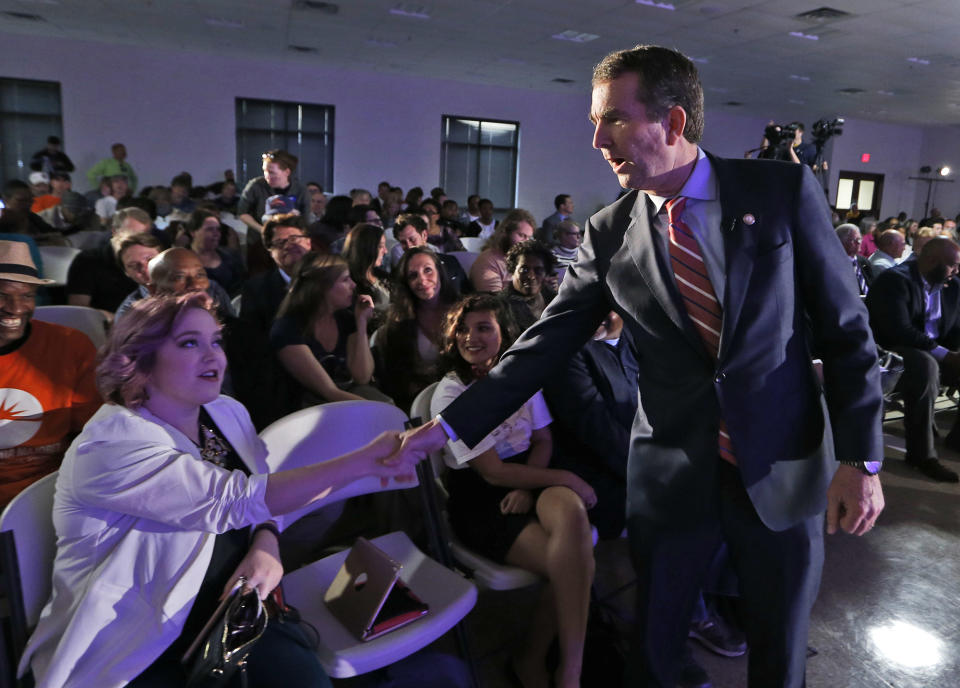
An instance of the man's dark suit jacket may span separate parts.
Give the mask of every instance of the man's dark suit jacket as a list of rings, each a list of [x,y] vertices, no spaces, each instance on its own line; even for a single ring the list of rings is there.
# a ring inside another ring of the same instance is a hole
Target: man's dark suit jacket
[[[908,260],[879,274],[867,294],[866,302],[870,315],[870,323],[879,346],[886,349],[895,350],[906,347],[929,351],[939,344],[951,350],[960,349],[960,280],[953,278],[940,290],[941,306],[941,319],[939,325],[939,335],[935,341],[925,333],[926,300],[923,283],[916,260]]]
[[[859,254],[856,257],[857,264],[863,274],[868,290],[872,285],[874,277],[874,273],[873,266],[866,257]]]
[[[637,345],[640,405],[634,419],[627,481],[629,518],[648,524],[692,525],[717,518],[717,431],[721,417],[726,421],[744,484],[760,519],[772,530],[783,530],[826,510],[826,491],[836,467],[835,457],[851,460],[882,459],[880,423],[882,403],[875,345],[847,258],[833,230],[823,193],[807,166],[766,161],[711,158],[719,186],[726,267],[726,283],[719,359],[713,361],[685,312],[651,222],[652,201],[633,190],[589,220],[579,261],[568,270],[558,295],[535,325],[526,331],[487,378],[475,384],[442,412],[443,418],[468,445],[474,445],[544,384],[591,336],[610,307],[619,312]],[[810,349],[815,348],[824,362],[825,389],[821,389],[811,365]]]
[[[274,319],[281,303],[288,290],[288,284],[281,275],[277,267],[269,271],[255,275],[247,280],[242,291],[241,301],[240,318],[254,326],[258,330],[268,335]]]
[[[552,426],[554,450],[551,466],[572,470],[592,486],[599,497],[596,506],[588,512],[602,539],[617,538],[625,526],[626,477],[631,428],[638,404],[637,397],[638,368],[629,331],[624,329],[617,346],[613,347],[602,341],[589,341],[576,353],[565,367],[550,378],[542,390],[554,420]]]

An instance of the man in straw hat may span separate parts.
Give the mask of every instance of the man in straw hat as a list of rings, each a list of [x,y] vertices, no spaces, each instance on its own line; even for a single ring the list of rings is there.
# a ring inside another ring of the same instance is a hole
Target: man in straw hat
[[[58,468],[69,442],[101,404],[94,382],[95,350],[89,338],[77,330],[58,325],[32,320],[38,287],[53,281],[41,278],[25,242],[0,240],[0,509],[25,487]]]

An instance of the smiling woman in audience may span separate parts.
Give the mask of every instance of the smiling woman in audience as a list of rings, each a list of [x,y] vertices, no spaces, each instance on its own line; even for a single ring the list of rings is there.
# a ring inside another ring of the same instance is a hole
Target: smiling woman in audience
[[[373,311],[373,301],[368,295],[358,295],[346,261],[341,257],[310,252],[303,258],[271,329],[270,342],[282,366],[304,392],[303,406],[330,401],[354,400],[363,398],[384,401],[390,400],[370,384],[374,370],[374,363],[369,344],[367,325]]]
[[[546,655],[555,635],[559,641],[560,661],[553,678],[557,687],[579,686],[588,607],[594,568],[591,531],[586,511],[597,503],[593,488],[570,471],[549,468],[552,450],[551,416],[539,391],[513,415],[470,450],[462,441],[450,442],[445,460],[453,470],[448,472],[448,511],[452,528],[463,543],[486,557],[536,572],[547,579],[524,649],[513,657],[511,666],[524,686],[547,686]],[[486,376],[512,342],[509,314],[502,300],[494,295],[471,295],[453,307],[445,321],[441,365],[449,371],[439,384],[431,402],[431,415],[436,415],[478,379]]]
[[[329,496],[335,490],[363,476],[398,476],[412,472],[405,457],[395,453],[400,445],[397,434],[385,433],[368,445],[332,461],[267,476],[266,451],[242,405],[219,392],[226,365],[220,331],[205,294],[192,294],[180,297],[153,297],[137,302],[113,330],[97,369],[97,385],[108,402],[94,415],[66,453],[57,482],[52,517],[58,538],[51,597],[27,646],[22,664],[32,668],[38,687],[183,687],[187,676],[179,661],[218,605],[218,599],[243,578],[263,599],[276,587],[283,574],[277,549],[278,516]],[[329,682],[298,626],[272,621],[248,658],[250,685],[270,687],[329,687]]]
[[[434,251],[426,247],[413,247],[404,253],[394,272],[394,297],[387,314],[387,323],[378,330],[375,346],[378,364],[378,378],[383,389],[401,409],[409,409],[415,396],[425,387],[439,379],[438,361],[443,321],[448,311],[457,299],[456,291]]]

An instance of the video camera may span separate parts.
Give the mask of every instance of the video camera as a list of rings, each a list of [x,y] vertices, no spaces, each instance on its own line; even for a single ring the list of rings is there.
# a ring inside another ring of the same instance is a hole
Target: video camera
[[[787,125],[780,125],[773,123],[767,125],[764,131],[764,136],[768,145],[760,151],[759,158],[782,160],[787,161],[791,160],[790,154],[790,150],[793,144],[798,127],[796,123],[792,123]]]
[[[830,121],[824,118],[815,122],[812,127],[812,133],[814,138],[814,142],[820,147],[831,137],[835,135],[841,135],[843,126],[846,121],[842,118],[836,118]]]

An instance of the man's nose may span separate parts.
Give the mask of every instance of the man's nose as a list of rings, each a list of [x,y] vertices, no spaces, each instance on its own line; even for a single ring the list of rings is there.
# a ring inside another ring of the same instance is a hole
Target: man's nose
[[[598,149],[602,148],[606,142],[606,134],[602,122],[598,122],[595,126],[595,129],[592,144],[593,148]]]

